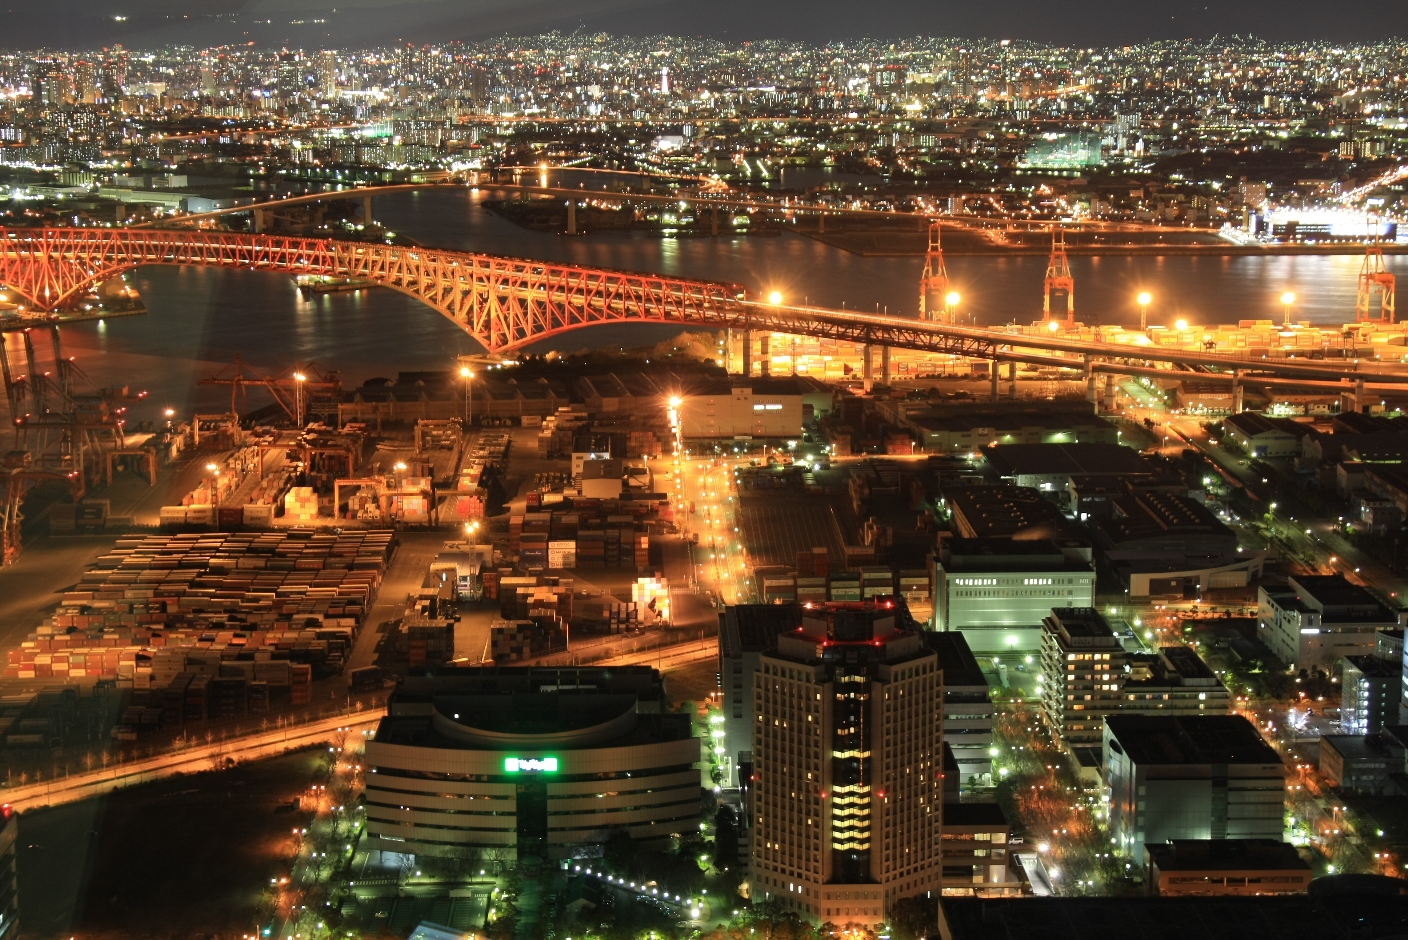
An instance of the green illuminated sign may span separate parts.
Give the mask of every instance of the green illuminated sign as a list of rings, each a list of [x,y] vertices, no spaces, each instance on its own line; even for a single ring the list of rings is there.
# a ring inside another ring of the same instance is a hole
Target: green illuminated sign
[[[504,762],[504,768],[506,773],[519,773],[523,772],[536,773],[554,773],[558,771],[558,761],[557,757],[531,758],[507,757]]]

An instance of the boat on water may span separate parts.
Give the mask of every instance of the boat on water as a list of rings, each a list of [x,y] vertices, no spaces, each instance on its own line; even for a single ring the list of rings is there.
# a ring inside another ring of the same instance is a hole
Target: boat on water
[[[296,277],[297,288],[301,291],[316,294],[334,292],[360,290],[374,286],[372,282],[366,279],[350,278],[343,278],[321,275],[300,275]]]

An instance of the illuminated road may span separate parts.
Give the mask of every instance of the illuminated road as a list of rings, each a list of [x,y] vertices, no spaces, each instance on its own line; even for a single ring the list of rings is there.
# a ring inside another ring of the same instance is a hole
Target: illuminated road
[[[184,773],[195,773],[215,769],[228,760],[246,760],[273,756],[289,750],[329,740],[341,728],[350,728],[358,732],[376,727],[384,713],[380,708],[357,713],[350,718],[346,715],[322,719],[292,728],[273,730],[207,744],[195,744],[178,751],[50,781],[0,789],[0,799],[18,811],[78,801],[121,789]]]

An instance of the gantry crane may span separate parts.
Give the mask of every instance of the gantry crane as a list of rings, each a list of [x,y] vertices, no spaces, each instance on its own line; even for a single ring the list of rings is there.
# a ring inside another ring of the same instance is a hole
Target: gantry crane
[[[1058,224],[1053,226],[1052,249],[1045,276],[1044,291],[1043,322],[1050,322],[1052,318],[1052,295],[1064,295],[1066,302],[1066,324],[1068,328],[1074,327],[1075,320],[1074,307],[1074,281],[1067,257],[1063,227]]]

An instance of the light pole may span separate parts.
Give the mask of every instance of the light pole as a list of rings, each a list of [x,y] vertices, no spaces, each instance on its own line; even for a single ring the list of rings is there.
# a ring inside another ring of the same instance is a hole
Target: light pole
[[[961,297],[957,291],[951,291],[945,297],[945,312],[949,325],[957,325],[957,312]]]
[[[1137,301],[1140,305],[1141,313],[1140,330],[1143,332],[1147,331],[1147,311],[1152,299],[1151,294],[1147,292],[1140,292],[1137,297]]]
[[[295,372],[293,376],[295,383],[295,420],[297,429],[302,430],[304,426],[303,386],[306,380],[306,375],[301,372]]]
[[[465,429],[467,434],[472,420],[472,379],[474,375],[473,371],[467,366],[462,366],[460,370],[460,374],[465,383],[464,398]]]
[[[1291,310],[1297,296],[1291,291],[1287,291],[1282,294],[1280,298],[1284,311],[1284,328],[1288,330],[1291,328]]]

